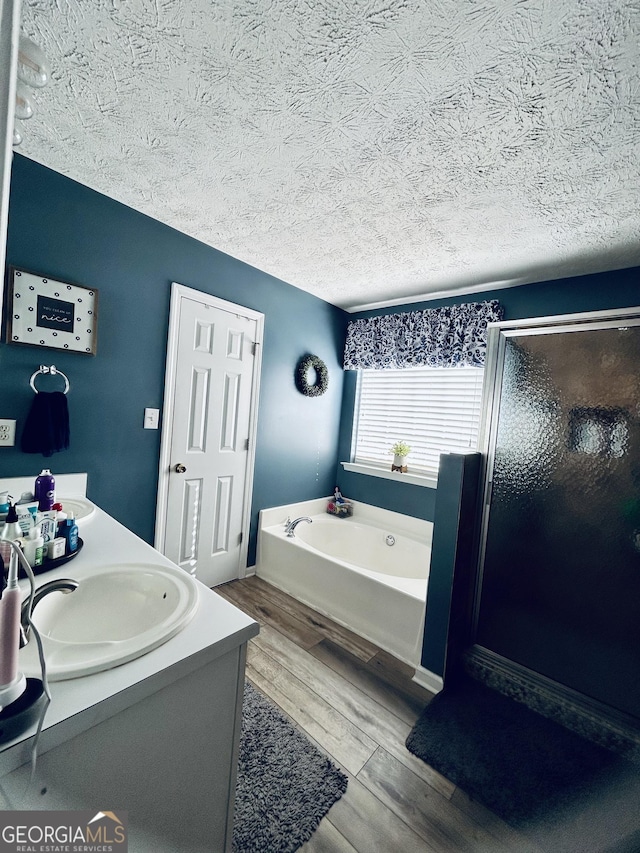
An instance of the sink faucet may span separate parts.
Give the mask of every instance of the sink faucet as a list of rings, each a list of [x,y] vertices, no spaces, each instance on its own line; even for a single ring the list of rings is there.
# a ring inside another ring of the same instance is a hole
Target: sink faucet
[[[24,646],[29,642],[30,636],[30,625],[28,620],[29,608],[32,614],[37,604],[48,594],[55,591],[60,591],[67,594],[76,590],[80,583],[71,579],[62,578],[45,583],[37,588],[33,595],[33,603],[30,609],[30,594],[22,604],[21,612],[20,647]]]
[[[292,521],[289,521],[285,529],[286,535],[289,537],[294,537],[295,528],[300,522],[304,521],[312,524],[312,519],[309,517],[300,517]]]

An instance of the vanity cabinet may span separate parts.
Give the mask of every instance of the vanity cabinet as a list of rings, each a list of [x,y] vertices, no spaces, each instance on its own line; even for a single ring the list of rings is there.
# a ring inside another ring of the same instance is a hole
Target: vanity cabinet
[[[237,741],[241,723],[238,692],[245,659],[239,648],[189,673],[93,726],[89,722],[96,709],[87,709],[89,728],[38,756],[34,780],[29,784],[30,764],[23,765],[0,780],[6,801],[3,808],[112,811],[118,816],[127,813],[129,849],[133,853],[209,851],[215,853],[231,850]]]
[[[130,853],[221,852],[231,851],[237,758],[242,719],[246,642],[259,631],[257,623],[209,589],[198,584],[199,603],[195,615],[179,634],[141,657],[111,669],[83,677],[50,683],[52,699],[39,740],[35,775],[31,781],[31,756],[35,727],[0,747],[0,804],[4,810],[89,810],[127,814]],[[139,563],[166,565],[169,561],[99,509],[81,531],[84,545],[81,555],[54,573],[80,580],[98,566]],[[37,585],[51,579],[52,572],[36,578]]]

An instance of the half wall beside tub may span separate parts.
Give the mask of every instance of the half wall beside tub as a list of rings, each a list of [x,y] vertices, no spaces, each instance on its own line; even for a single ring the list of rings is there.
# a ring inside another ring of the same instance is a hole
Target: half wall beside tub
[[[467,646],[477,552],[478,489],[482,460],[480,453],[441,454],[435,508],[431,568],[428,586],[429,607],[425,621],[421,672],[426,675],[434,673],[441,675],[445,684],[450,687],[456,679],[463,677],[462,652]]]
[[[261,510],[256,573],[262,578],[415,668],[420,664],[427,586],[431,551],[432,523],[357,502],[351,518],[336,518],[326,513],[327,498]],[[310,516],[313,524],[298,524],[293,538],[286,535],[284,522],[302,516]]]

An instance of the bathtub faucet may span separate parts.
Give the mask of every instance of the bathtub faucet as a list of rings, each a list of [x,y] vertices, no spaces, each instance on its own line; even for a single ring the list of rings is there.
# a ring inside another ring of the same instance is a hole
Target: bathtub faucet
[[[286,535],[289,537],[294,537],[294,532],[296,527],[299,523],[303,521],[307,522],[312,523],[312,519],[309,517],[300,517],[292,521],[289,521],[285,529]]]

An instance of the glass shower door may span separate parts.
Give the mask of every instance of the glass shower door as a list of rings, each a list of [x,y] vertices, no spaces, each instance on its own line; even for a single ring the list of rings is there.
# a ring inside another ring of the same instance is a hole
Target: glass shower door
[[[493,405],[487,450],[489,466],[480,577],[475,616],[475,641],[480,647],[640,720],[640,327],[637,316],[568,325],[498,330],[496,344]]]

